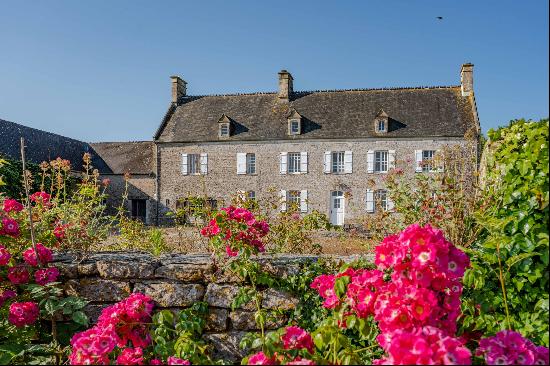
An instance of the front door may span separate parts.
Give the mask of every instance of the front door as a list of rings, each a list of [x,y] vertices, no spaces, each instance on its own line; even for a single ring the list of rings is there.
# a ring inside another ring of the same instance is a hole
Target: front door
[[[144,199],[131,199],[131,217],[135,219],[140,220],[143,222],[147,221],[146,220],[146,200]]]
[[[344,224],[345,201],[344,196],[342,191],[332,191],[330,199],[330,220],[331,224],[340,226]]]

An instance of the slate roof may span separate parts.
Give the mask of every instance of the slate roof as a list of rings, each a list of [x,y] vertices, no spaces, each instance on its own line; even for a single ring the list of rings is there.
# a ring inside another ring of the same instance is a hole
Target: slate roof
[[[89,143],[33,128],[16,123],[0,119],[0,155],[6,156],[15,160],[20,160],[20,138],[24,136],[26,147],[26,160],[38,164],[44,161],[49,161],[59,157],[70,160],[73,170],[81,170],[83,153],[89,152],[92,156],[92,165],[103,174],[122,174],[128,171],[133,174],[150,174],[154,171],[152,166],[153,142],[130,142],[108,143]]]
[[[154,143],[151,141],[141,141],[137,142],[111,142],[89,143],[96,154],[103,159],[113,174],[122,174],[129,172],[132,174],[153,174],[153,153]]]
[[[293,92],[289,103],[277,102],[277,93],[265,93],[199,96],[187,96],[180,98],[177,106],[171,105],[155,135],[155,139],[160,142],[195,142],[218,141],[218,120],[225,113],[234,123],[232,136],[223,140],[245,141],[319,139],[363,138],[463,137],[469,128],[476,128],[473,101],[471,97],[462,97],[459,85],[446,87],[429,87],[382,89],[367,89]],[[302,117],[302,134],[293,136],[287,135],[287,115],[294,108]],[[381,135],[374,132],[374,119],[382,108],[389,116],[389,133]]]

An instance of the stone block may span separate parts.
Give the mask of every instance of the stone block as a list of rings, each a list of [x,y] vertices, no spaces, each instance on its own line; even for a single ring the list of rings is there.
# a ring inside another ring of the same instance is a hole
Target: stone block
[[[71,279],[78,278],[78,266],[75,264],[62,263],[58,262],[60,263],[53,263],[53,267],[54,266],[59,270],[61,278],[64,279]]]
[[[65,283],[65,291],[67,295],[78,296],[85,298],[87,300],[97,302],[117,302],[127,297],[131,292],[129,283],[120,281],[95,278],[85,278],[78,281],[74,280],[70,280]]]
[[[300,301],[289,293],[282,291],[269,288],[263,294],[262,304],[262,308],[268,309],[289,310],[296,308],[299,302]]]
[[[206,334],[202,337],[213,345],[213,358],[218,359],[222,359],[228,362],[235,363],[240,363],[241,359],[247,355],[248,351],[247,349],[243,349],[239,346],[241,339],[248,333],[240,331],[232,331],[234,332]]]
[[[204,287],[199,284],[187,284],[163,282],[145,282],[141,283],[135,283],[134,292],[140,292],[149,296],[162,307],[181,307],[189,306],[198,301],[201,301],[204,295]]]
[[[84,262],[79,264],[78,265],[78,271],[79,275],[84,276],[91,276],[98,275],[99,273],[97,267],[97,263],[95,262]]]
[[[211,273],[211,267],[207,265],[181,264],[168,264],[160,267],[156,269],[155,274],[156,277],[171,279],[177,280],[185,282],[202,282],[205,280],[205,276]]]
[[[231,312],[229,316],[231,323],[232,329],[237,330],[260,330],[259,326],[256,322],[254,317],[255,311],[236,310]],[[270,330],[277,329],[285,325],[287,321],[287,317],[279,314],[269,314],[265,326],[265,330]]]
[[[96,262],[99,275],[104,278],[118,278],[141,279],[146,279],[154,277],[155,267],[151,262],[143,261],[115,261],[105,260]]]
[[[239,292],[239,286],[233,285],[223,285],[212,283],[210,283],[207,288],[206,294],[204,299],[209,305],[213,307],[230,308],[234,298],[236,297]],[[248,310],[254,310],[254,305],[252,301],[241,307]]]
[[[219,332],[227,330],[227,324],[229,313],[228,309],[216,308],[209,308],[209,312],[207,318],[205,330],[209,332]]]

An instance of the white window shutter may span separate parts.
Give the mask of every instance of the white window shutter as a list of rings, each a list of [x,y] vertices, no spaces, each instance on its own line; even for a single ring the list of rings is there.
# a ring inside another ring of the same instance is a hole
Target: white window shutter
[[[182,174],[184,175],[188,175],[188,154],[182,154]]]
[[[306,152],[301,152],[300,155],[300,172],[303,173],[307,173],[308,171],[308,153]]]
[[[388,196],[387,198],[387,211],[393,211],[394,209],[394,203]]]
[[[422,150],[415,150],[415,161],[416,163],[415,172],[422,172]]]
[[[287,152],[281,152],[280,155],[280,174],[287,174],[287,165],[288,161],[287,156]]]
[[[208,158],[207,153],[201,153],[200,155],[201,173],[201,174],[206,175],[208,172]]]
[[[344,173],[351,174],[352,172],[352,151],[345,151],[344,154]]]
[[[331,171],[331,151],[325,151],[324,154],[324,173],[330,173]]]
[[[287,207],[286,201],[287,199],[286,194],[286,190],[281,190],[280,193],[280,204],[281,202],[280,210],[282,211],[286,211],[286,205]]]
[[[373,150],[369,150],[367,153],[367,172],[370,173],[374,173],[374,152]]]
[[[237,174],[246,174],[246,153],[237,153]]]
[[[307,204],[308,191],[306,190],[301,190],[300,197],[300,208],[301,212],[306,213],[308,212],[308,202]]]
[[[367,212],[372,213],[374,212],[374,191],[370,189],[367,189],[366,194],[366,208]]]
[[[436,150],[436,156],[433,158],[438,158],[435,160],[439,162],[439,165],[437,169],[438,172],[444,172],[444,160],[442,155],[441,154],[441,150]]]
[[[389,150],[388,153],[388,170],[394,169],[395,167],[395,150]]]

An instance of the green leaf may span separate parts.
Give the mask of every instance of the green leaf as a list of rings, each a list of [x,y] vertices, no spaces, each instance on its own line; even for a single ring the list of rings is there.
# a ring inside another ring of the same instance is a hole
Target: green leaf
[[[72,313],[71,317],[74,322],[81,325],[86,326],[88,325],[88,318],[84,312],[80,311],[75,311],[77,312]]]

